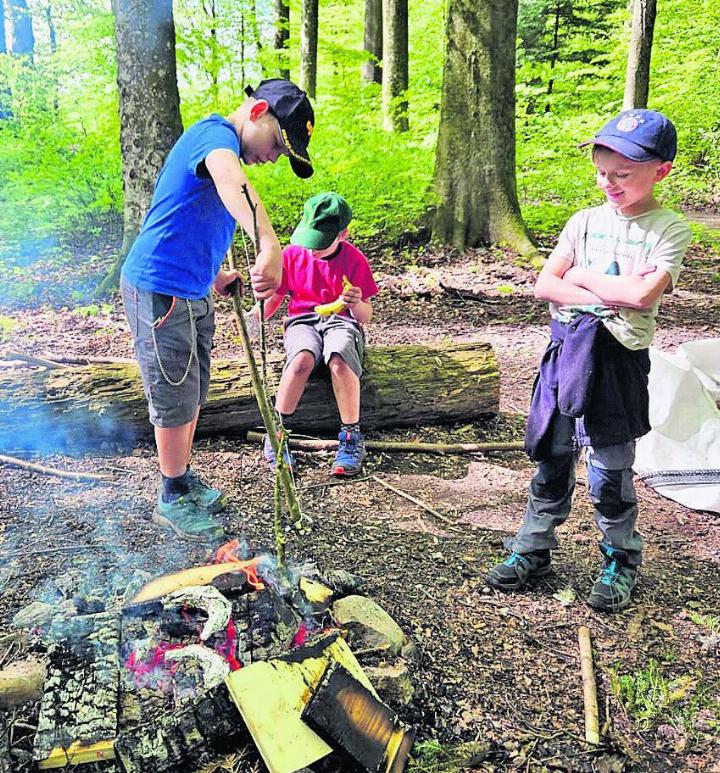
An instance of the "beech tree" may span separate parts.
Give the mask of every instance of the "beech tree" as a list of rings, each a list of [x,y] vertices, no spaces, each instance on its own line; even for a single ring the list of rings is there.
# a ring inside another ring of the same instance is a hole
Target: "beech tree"
[[[382,0],[365,0],[364,29],[364,50],[371,54],[373,58],[363,63],[362,68],[362,78],[365,83],[382,83],[382,68],[380,64],[382,57],[382,38],[383,34],[382,15]]]
[[[632,21],[623,105],[623,109],[640,108],[646,108],[648,103],[649,89],[650,67],[656,10],[656,0],[631,0]]]
[[[276,0],[275,6],[276,16],[276,21],[274,45],[280,64],[278,71],[278,77],[289,79],[290,74],[287,57],[287,51],[289,38],[290,22],[290,12],[289,3],[284,0]]]
[[[176,72],[174,23],[171,0],[111,0],[115,20],[115,34],[117,53],[117,79],[119,91],[120,137],[123,171],[124,211],[121,254],[114,269],[98,290],[104,292],[116,283],[123,260],[136,237],[149,205],[157,176],[171,147],[182,132]]]
[[[318,26],[318,0],[302,0],[301,15],[300,48],[300,73],[299,84],[312,100],[316,95],[317,64]]]
[[[408,0],[382,0],[382,48],[383,52],[382,69],[382,99],[384,126],[387,131],[403,132],[408,130],[408,104],[405,96],[408,86]]]
[[[434,181],[437,200],[433,226],[433,239],[460,249],[491,243],[503,243],[524,254],[536,253],[521,217],[516,188],[515,163],[515,47],[518,0],[486,0],[480,4],[472,0],[448,0],[444,75]]]
[[[34,50],[35,41],[32,26],[32,18],[26,0],[8,0],[10,15],[12,26],[12,53],[19,55],[28,55],[32,57]]]

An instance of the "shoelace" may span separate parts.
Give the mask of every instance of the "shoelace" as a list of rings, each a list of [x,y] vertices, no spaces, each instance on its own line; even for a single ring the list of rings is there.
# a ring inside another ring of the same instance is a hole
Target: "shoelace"
[[[618,570],[617,561],[613,560],[602,569],[601,582],[607,585],[612,585],[617,578],[619,577],[620,573]]]
[[[526,560],[524,556],[517,552],[513,552],[505,562],[509,566],[513,566],[518,563],[524,562]]]

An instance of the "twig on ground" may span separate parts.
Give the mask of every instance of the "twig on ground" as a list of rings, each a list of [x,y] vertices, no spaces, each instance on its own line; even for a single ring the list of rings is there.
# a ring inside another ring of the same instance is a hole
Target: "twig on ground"
[[[33,365],[45,367],[49,369],[63,369],[70,370],[68,366],[55,361],[38,357],[20,352],[8,352],[4,355],[6,359],[15,360],[19,360],[27,363]]]
[[[423,453],[445,455],[451,455],[492,452],[507,452],[522,451],[524,447],[522,442],[452,443],[453,444],[372,440],[366,440],[365,445],[368,450],[407,453]],[[312,439],[303,439],[291,437],[287,441],[290,449],[310,451],[336,450],[338,444],[338,440]],[[265,434],[250,429],[247,433],[247,440],[251,442],[262,442]]]
[[[382,486],[422,508],[426,511],[445,523],[455,527],[455,523],[451,519],[435,510],[423,501],[393,486],[384,480],[373,474],[371,478]]]
[[[592,655],[592,648],[589,628],[583,625],[579,628],[578,633],[583,692],[585,727],[585,739],[589,744],[598,745],[600,741],[598,722],[598,713],[597,696]]]
[[[114,482],[115,478],[111,475],[60,470],[35,463],[22,460],[15,457],[0,454],[0,463],[5,465],[53,476],[80,481],[93,481]]]

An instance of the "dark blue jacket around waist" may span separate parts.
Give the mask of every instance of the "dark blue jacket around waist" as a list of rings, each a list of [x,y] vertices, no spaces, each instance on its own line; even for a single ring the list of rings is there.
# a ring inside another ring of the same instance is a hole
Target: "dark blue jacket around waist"
[[[545,352],[534,384],[525,442],[525,450],[534,461],[550,458],[550,430],[554,416],[559,414],[583,419],[584,436],[578,438],[580,443],[598,448],[633,441],[650,431],[648,384],[650,361],[648,349],[630,350],[617,341],[596,316],[583,313],[567,325],[552,319],[551,326],[551,340]]]

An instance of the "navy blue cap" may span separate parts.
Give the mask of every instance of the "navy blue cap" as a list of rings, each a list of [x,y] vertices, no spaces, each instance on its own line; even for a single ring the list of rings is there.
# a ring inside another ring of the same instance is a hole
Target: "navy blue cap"
[[[652,160],[673,161],[677,151],[677,135],[675,127],[671,121],[660,112],[643,109],[631,109],[622,113],[605,124],[593,139],[580,143],[579,148],[592,144],[608,148],[634,161],[647,161]]]
[[[314,126],[314,112],[306,93],[286,78],[264,79],[255,90],[249,85],[245,90],[247,95],[259,100],[264,100],[268,102],[270,112],[275,116],[279,123],[284,141],[290,152],[290,164],[297,177],[306,178],[311,177],[314,171],[307,150]]]

